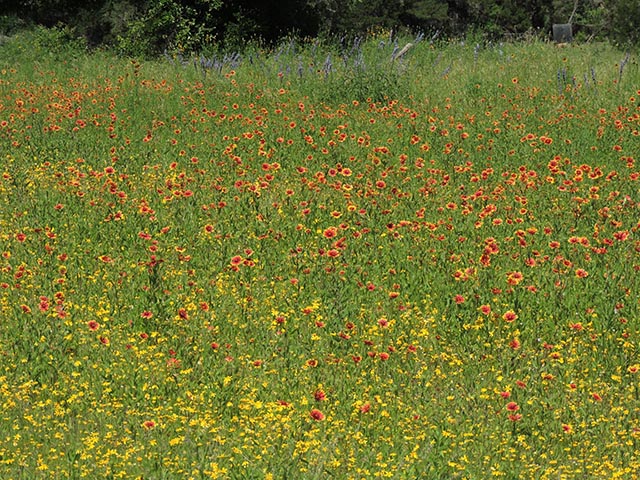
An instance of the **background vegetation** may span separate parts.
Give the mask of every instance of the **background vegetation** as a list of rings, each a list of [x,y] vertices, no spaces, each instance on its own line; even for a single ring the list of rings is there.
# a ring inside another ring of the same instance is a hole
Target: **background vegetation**
[[[478,0],[265,0],[163,0],[155,1],[133,0],[1,0],[0,33],[6,35],[26,26],[60,27],[67,36],[83,38],[89,46],[110,46],[123,54],[135,56],[152,56],[166,51],[201,52],[211,48],[233,50],[245,46],[248,41],[272,43],[291,35],[303,37],[324,37],[361,34],[379,28],[388,30],[407,28],[443,38],[456,37],[474,31],[489,39],[528,35],[549,37],[553,23],[572,23],[577,35],[583,39],[606,38],[621,44],[635,44],[639,38],[640,0],[586,0],[566,1],[554,0],[500,1]]]

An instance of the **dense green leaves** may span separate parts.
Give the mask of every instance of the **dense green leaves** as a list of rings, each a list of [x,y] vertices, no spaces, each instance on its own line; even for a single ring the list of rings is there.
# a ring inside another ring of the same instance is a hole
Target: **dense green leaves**
[[[26,22],[49,27],[62,25],[82,37],[92,46],[108,45],[115,48],[123,54],[135,56],[153,56],[168,50],[175,52],[200,52],[212,48],[230,50],[242,49],[248,42],[271,43],[290,35],[305,37],[355,35],[376,31],[396,31],[402,28],[425,32],[438,32],[444,37],[459,37],[470,31],[480,32],[484,38],[493,40],[528,34],[550,38],[552,25],[556,23],[571,23],[577,39],[608,38],[622,44],[637,44],[640,37],[636,24],[640,14],[640,0],[527,0],[523,1],[507,0],[345,0],[155,0],[21,0],[17,2],[0,0],[0,34],[7,35]]]

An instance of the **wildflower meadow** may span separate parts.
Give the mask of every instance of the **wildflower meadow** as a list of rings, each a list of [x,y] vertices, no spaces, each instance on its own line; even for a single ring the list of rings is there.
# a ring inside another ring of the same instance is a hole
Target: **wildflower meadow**
[[[381,35],[335,42],[289,40],[268,51],[247,46],[247,52],[175,55],[144,62],[93,52],[47,48],[47,42],[27,37],[3,38],[0,50],[0,479],[326,479],[417,478],[636,479],[640,470],[640,152],[640,73],[637,55],[598,43],[560,47],[544,42],[444,42],[423,36],[398,38]]]

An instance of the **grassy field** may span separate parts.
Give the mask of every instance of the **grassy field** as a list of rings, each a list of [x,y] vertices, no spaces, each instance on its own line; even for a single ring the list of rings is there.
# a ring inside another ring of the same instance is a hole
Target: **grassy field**
[[[640,467],[640,164],[640,73],[636,57],[600,44],[559,47],[544,43],[441,43],[419,38],[350,40],[338,45],[289,41],[276,49],[141,62],[63,47],[40,36],[5,39],[0,47],[0,416],[0,477],[4,479],[201,479],[537,478],[542,479],[638,478]],[[408,41],[415,44],[402,57],[396,55]]]

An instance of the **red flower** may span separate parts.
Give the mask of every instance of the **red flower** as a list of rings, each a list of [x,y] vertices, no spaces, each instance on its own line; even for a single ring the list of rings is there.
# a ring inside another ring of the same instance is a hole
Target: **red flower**
[[[155,428],[156,424],[153,420],[146,420],[148,421],[143,422],[143,427],[147,430],[151,430],[151,429]]]
[[[181,361],[173,357],[172,357],[168,359],[166,363],[167,367],[179,369],[181,366]]]
[[[506,405],[506,409],[511,412],[515,412],[519,410],[520,407],[519,406],[516,402],[510,402]]]
[[[510,285],[518,285],[523,279],[524,278],[521,272],[512,272],[507,275],[507,283]]]
[[[330,227],[326,229],[325,229],[323,233],[323,236],[328,239],[329,239],[333,238],[337,236],[337,231],[336,227]]]
[[[88,328],[92,331],[97,331],[95,330],[99,329],[100,325],[97,321],[93,320],[92,320],[88,322],[87,323]]]
[[[460,304],[465,302],[465,299],[463,295],[457,294],[456,296],[455,294],[454,300],[456,304]]]
[[[325,392],[319,389],[314,393],[314,397],[316,401],[322,401],[326,400],[326,396]]]
[[[518,318],[518,315],[514,312],[512,310],[508,310],[510,311],[505,312],[502,317],[504,321],[510,323],[514,321]]]
[[[317,409],[313,409],[310,411],[310,415],[313,420],[318,421],[322,421],[325,419],[325,415],[319,410]]]
[[[580,268],[575,271],[575,273],[576,277],[580,278],[584,278],[588,276],[589,275],[587,271],[583,269]]]

